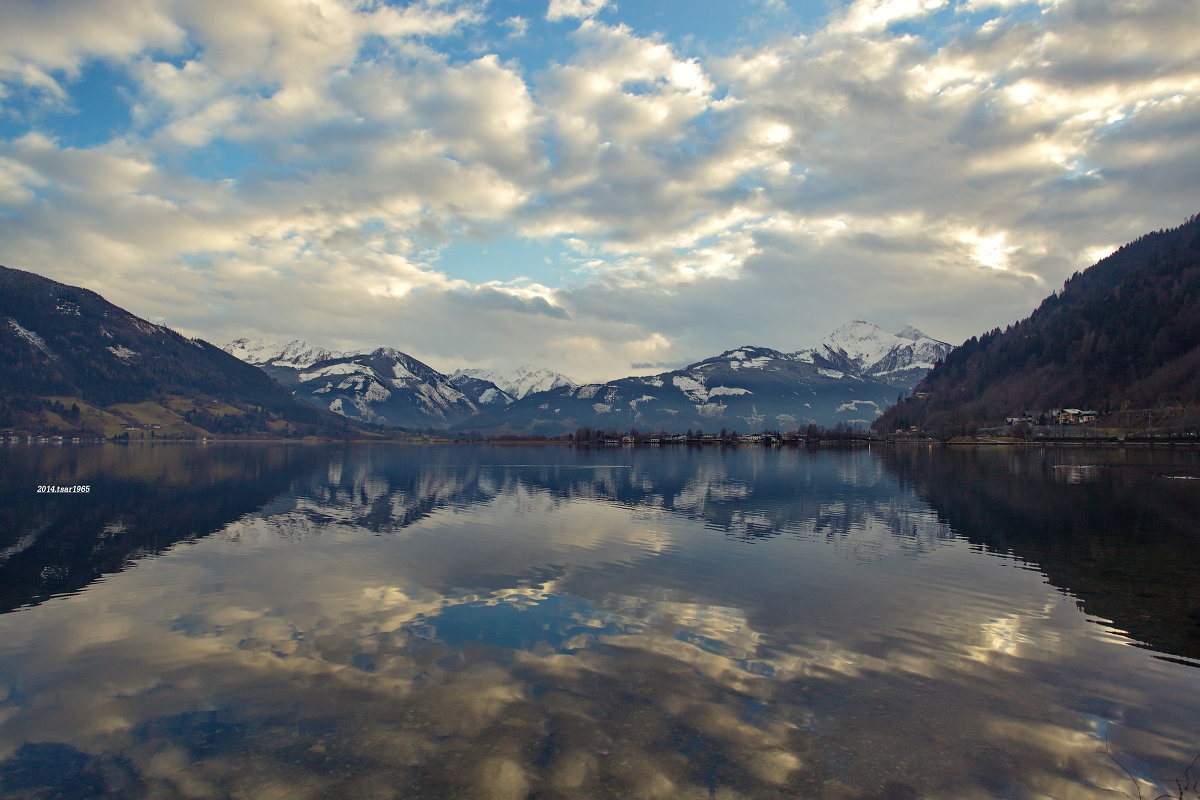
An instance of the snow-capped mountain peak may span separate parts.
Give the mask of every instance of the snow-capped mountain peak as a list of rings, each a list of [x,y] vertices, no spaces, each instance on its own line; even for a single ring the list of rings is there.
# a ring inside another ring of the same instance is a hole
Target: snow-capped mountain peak
[[[899,344],[900,337],[887,332],[875,325],[861,320],[854,320],[843,325],[826,337],[818,347],[825,350],[825,355],[836,361],[839,356],[850,361],[860,370],[866,370],[882,359]]]
[[[797,353],[798,358],[808,353],[823,358],[849,374],[871,377],[901,388],[910,388],[938,360],[945,357],[951,348],[949,344],[933,339],[914,327],[906,325],[894,335],[873,324],[860,320],[854,320],[843,325],[829,335],[814,350]]]
[[[916,341],[923,339],[927,339],[931,338],[921,331],[910,325],[906,325],[894,334],[896,337]]]
[[[530,365],[521,365],[515,372],[511,381],[511,389],[502,385],[507,392],[515,397],[522,398],[529,394],[566,386],[576,386],[576,382],[564,375],[544,368],[536,368]]]
[[[505,393],[513,398],[520,399],[530,394],[566,386],[573,387],[579,385],[566,376],[548,369],[534,367],[530,365],[522,365],[509,374],[495,369],[477,368],[459,369],[450,376],[452,381],[456,382],[464,378],[471,378],[491,382]]]

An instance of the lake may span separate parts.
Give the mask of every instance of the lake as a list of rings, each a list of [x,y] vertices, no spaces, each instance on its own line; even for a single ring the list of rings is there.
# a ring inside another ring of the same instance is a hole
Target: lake
[[[881,798],[1149,798],[1199,779],[1200,673],[1200,451],[1168,448],[964,448],[906,445],[855,448],[285,445],[265,444],[42,446],[10,443],[0,450],[0,795],[11,798]]]

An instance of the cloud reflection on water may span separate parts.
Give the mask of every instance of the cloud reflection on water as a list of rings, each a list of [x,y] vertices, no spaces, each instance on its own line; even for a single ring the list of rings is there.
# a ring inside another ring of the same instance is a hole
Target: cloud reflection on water
[[[40,753],[27,743],[55,743],[86,755],[78,770],[131,797],[612,797],[1102,797],[1096,786],[1132,791],[1126,776],[1098,753],[1107,734],[1146,769],[1183,761],[1197,706],[1175,701],[1195,694],[1195,673],[1098,637],[1070,601],[1045,586],[1040,575],[967,548],[911,491],[899,489],[867,454],[703,457],[693,472],[670,460],[630,470],[523,470],[412,462],[379,452],[353,455],[258,512],[232,522],[214,536],[92,585],[87,592],[4,617],[0,669],[0,779],[29,774]],[[875,471],[869,481],[842,481],[855,462]],[[771,520],[769,537],[738,520]]]

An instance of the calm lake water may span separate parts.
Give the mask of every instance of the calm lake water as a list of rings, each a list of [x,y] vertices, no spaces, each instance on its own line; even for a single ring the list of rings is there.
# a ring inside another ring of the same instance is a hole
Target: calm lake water
[[[427,447],[259,445],[54,447],[0,446],[0,796],[8,798],[1108,798],[1174,791],[1200,746],[1200,451],[1171,449],[735,448]],[[91,486],[87,494],[37,494],[38,485]]]

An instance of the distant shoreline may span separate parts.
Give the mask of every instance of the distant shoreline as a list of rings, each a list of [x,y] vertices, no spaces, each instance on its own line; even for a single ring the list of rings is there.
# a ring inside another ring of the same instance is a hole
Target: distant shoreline
[[[1020,440],[1016,439],[874,439],[862,438],[807,440],[784,440],[780,442],[750,442],[722,441],[654,443],[650,442],[602,443],[573,441],[565,439],[474,439],[425,437],[403,438],[267,438],[259,437],[237,438],[175,439],[163,438],[116,441],[109,439],[75,441],[23,436],[0,443],[0,447],[19,445],[62,446],[70,445],[83,446],[106,445],[134,446],[155,445],[210,445],[214,444],[381,445],[415,446],[428,445],[477,445],[522,446],[532,445],[575,446],[599,449],[654,446],[659,449],[681,447],[830,447],[856,447],[880,445],[974,447],[990,448],[1007,446],[1057,448],[1173,448],[1200,449],[1200,440],[1168,439],[1151,441],[1143,440],[1085,439]]]

